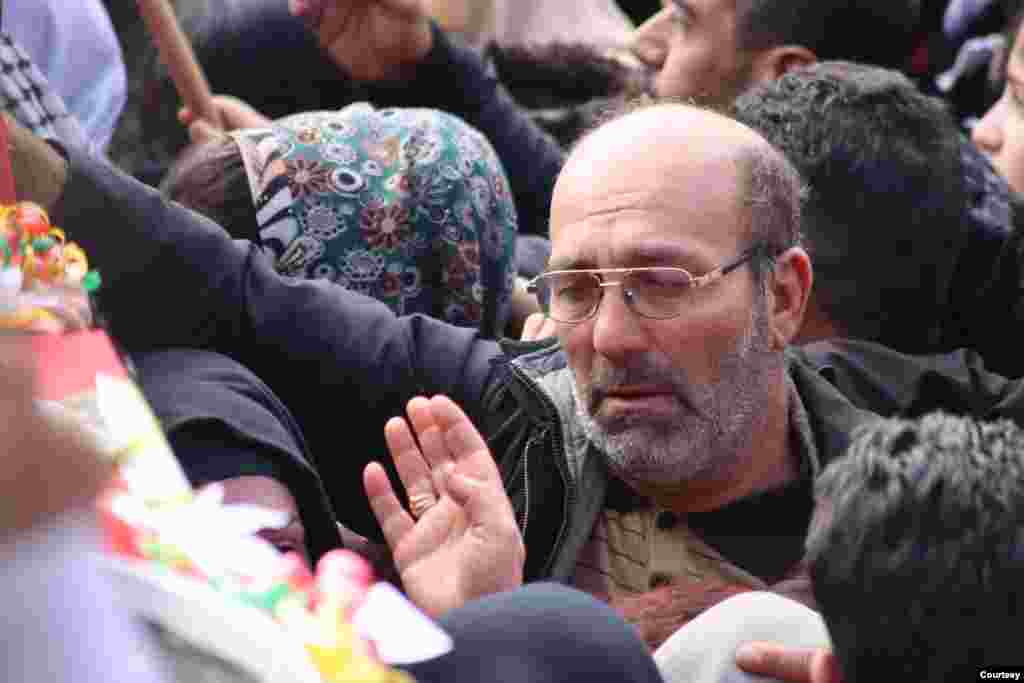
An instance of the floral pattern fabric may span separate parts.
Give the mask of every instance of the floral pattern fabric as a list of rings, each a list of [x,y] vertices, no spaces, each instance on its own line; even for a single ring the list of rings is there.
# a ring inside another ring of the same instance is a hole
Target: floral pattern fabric
[[[262,244],[274,255],[277,271],[290,276],[327,279],[383,301],[398,314],[425,313],[459,325],[478,326],[486,336],[499,336],[507,319],[514,280],[514,252],[518,223],[506,175],[491,145],[480,133],[453,115],[426,109],[376,109],[362,102],[336,112],[303,113],[277,121],[272,129],[233,132],[242,152],[258,213]]]

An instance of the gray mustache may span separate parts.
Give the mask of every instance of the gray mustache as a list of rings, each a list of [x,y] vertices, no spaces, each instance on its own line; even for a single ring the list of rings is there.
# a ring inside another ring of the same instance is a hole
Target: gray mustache
[[[590,395],[590,407],[592,411],[611,393],[620,387],[642,385],[671,386],[677,397],[692,408],[693,404],[688,383],[680,381],[679,370],[661,362],[638,358],[637,361],[626,367],[599,364],[594,367],[591,374]]]

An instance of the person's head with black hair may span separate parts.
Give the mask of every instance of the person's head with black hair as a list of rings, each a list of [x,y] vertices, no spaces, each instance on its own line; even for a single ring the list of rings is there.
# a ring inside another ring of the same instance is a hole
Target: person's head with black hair
[[[871,340],[908,353],[932,351],[961,243],[967,200],[961,157],[961,138],[956,125],[940,101],[922,94],[909,79],[894,71],[846,62],[823,62],[753,88],[734,103],[733,114],[780,149],[800,171],[809,187],[803,214],[803,230],[815,267],[815,283],[801,341],[842,335]]]
[[[819,505],[807,542],[813,591],[828,628],[843,681],[912,680],[919,683],[965,680],[976,675],[977,667],[1011,664],[1020,662],[1019,628],[1024,597],[1024,430],[1008,421],[986,423],[936,412],[913,421],[893,419],[880,422],[855,435],[846,456],[832,463],[815,483]]]
[[[899,69],[905,66],[913,45],[911,40],[921,14],[920,0],[901,0],[886,2],[867,0],[737,0],[737,30],[740,48],[748,50],[763,50],[786,45],[799,45],[809,50],[821,61],[840,60],[862,62],[886,68]]]
[[[635,54],[654,72],[653,89],[657,95],[694,98],[714,103],[729,101],[755,83],[772,80],[789,71],[818,61],[839,59],[864,62],[891,68],[903,68],[909,59],[920,14],[920,0],[674,0],[663,2],[664,8],[636,31],[633,47]]]

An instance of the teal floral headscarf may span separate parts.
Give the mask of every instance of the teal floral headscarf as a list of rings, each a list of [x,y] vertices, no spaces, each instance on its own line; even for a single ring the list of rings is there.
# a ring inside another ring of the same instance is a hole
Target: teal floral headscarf
[[[273,255],[278,272],[291,276],[327,279],[379,299],[399,314],[424,313],[460,325],[475,326],[488,336],[499,336],[507,319],[514,280],[514,258],[517,218],[507,179],[495,151],[481,134],[453,115],[426,109],[382,109],[361,102],[337,112],[304,113],[280,120],[268,129],[237,131],[231,134],[241,150],[256,208],[261,242]]]

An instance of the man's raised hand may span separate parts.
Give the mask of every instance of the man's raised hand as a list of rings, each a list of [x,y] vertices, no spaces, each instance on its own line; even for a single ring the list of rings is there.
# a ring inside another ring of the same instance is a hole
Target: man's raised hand
[[[372,81],[399,77],[410,67],[420,62],[432,48],[433,42],[428,11],[424,0],[288,0],[291,14],[303,19],[318,37],[321,47],[327,51],[336,64],[357,80]]]
[[[484,441],[463,411],[452,400],[439,396],[431,399],[415,398],[407,406],[409,423],[399,417],[389,421],[385,428],[386,442],[411,503],[408,511],[398,499],[381,465],[372,462],[364,471],[364,484],[372,509],[385,534],[406,593],[415,604],[432,616],[438,616],[475,598],[518,587],[522,582],[525,548],[513,512],[494,461]]]

